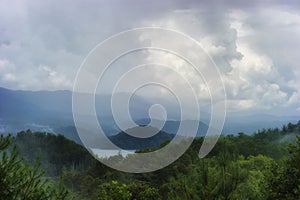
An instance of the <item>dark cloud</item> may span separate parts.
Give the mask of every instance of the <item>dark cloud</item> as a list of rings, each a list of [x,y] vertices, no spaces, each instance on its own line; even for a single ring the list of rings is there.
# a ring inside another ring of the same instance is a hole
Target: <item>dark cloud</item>
[[[1,72],[0,86],[18,89],[70,89],[72,83],[78,68],[84,58],[95,45],[114,34],[127,29],[144,26],[159,26],[176,29],[190,35],[202,43],[215,60],[217,64],[225,75],[226,84],[229,95],[236,104],[247,107],[256,105],[260,108],[272,105],[290,106],[290,108],[298,108],[297,100],[300,99],[300,90],[295,86],[300,85],[298,78],[300,74],[298,63],[298,54],[300,46],[300,23],[299,10],[300,6],[298,0],[280,1],[263,1],[257,0],[251,1],[229,0],[224,1],[210,0],[189,0],[143,1],[139,0],[85,1],[81,0],[51,1],[24,0],[19,2],[5,0],[0,6],[0,54]],[[269,72],[273,75],[264,74],[264,70]],[[231,15],[236,12],[235,18]],[[270,97],[274,97],[273,101]],[[236,103],[240,100],[240,104]]]

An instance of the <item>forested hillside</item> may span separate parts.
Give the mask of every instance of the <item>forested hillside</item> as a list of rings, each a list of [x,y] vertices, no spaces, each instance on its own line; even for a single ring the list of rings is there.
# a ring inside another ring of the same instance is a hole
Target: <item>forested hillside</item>
[[[47,179],[57,183],[52,186],[54,194],[67,193],[62,199],[101,199],[105,200],[156,199],[254,199],[258,200],[269,199],[287,199],[294,200],[300,198],[300,121],[296,124],[289,124],[280,128],[261,130],[249,136],[243,133],[236,135],[229,135],[221,137],[211,153],[204,160],[197,157],[203,138],[196,139],[186,153],[174,163],[163,169],[155,172],[142,174],[130,174],[116,171],[109,168],[97,161],[81,146],[63,137],[45,133],[21,132],[11,140],[17,147],[20,156],[24,157],[24,161],[13,162],[7,160],[18,159],[11,147],[8,153],[2,153],[0,165],[1,170],[0,183],[0,194],[4,194],[13,182],[7,183],[7,178],[14,174],[14,180],[21,180],[26,179],[34,169],[25,163],[34,163],[38,158],[46,172],[43,176],[35,177],[41,181]],[[1,152],[7,152],[6,148],[9,143],[7,138],[1,137]],[[125,163],[130,163],[130,158],[124,158],[120,155],[110,158]],[[10,193],[21,193],[21,185],[15,184],[15,187],[10,188]],[[42,186],[30,191],[37,194],[46,190]],[[16,172],[25,169],[25,176]],[[9,196],[1,196],[1,199],[10,199]],[[59,187],[59,176],[63,184]],[[7,163],[11,163],[11,167],[7,168]],[[34,197],[26,199],[39,199]],[[63,185],[68,189],[63,189]]]

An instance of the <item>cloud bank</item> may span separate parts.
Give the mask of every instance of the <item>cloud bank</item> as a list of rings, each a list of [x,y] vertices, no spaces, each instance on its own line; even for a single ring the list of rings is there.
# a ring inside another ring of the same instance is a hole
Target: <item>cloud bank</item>
[[[0,6],[0,86],[15,89],[44,90],[71,89],[77,71],[81,63],[90,50],[101,41],[114,34],[131,28],[147,26],[156,26],[173,29],[186,33],[196,39],[212,57],[221,71],[228,97],[228,111],[257,111],[282,115],[289,114],[300,115],[300,68],[298,60],[300,48],[300,23],[299,1],[252,1],[247,3],[239,1],[226,1],[226,5],[220,1],[141,1],[133,0],[119,1],[92,1],[88,3],[80,0],[74,1],[56,1],[44,2],[33,0],[14,1],[4,0]],[[204,102],[209,98],[204,82],[197,77],[185,63],[167,54],[161,54],[159,60],[168,63],[176,70],[191,80],[197,90],[200,99]],[[175,78],[157,71],[157,77],[168,78],[170,82],[180,85]],[[149,53],[138,58],[146,62],[153,61],[153,56]]]

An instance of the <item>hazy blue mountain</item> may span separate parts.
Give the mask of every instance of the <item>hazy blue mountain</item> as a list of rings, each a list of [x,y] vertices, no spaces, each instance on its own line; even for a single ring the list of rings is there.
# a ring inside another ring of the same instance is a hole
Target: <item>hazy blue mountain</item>
[[[224,129],[226,132],[226,134],[236,134],[239,132],[243,132],[247,134],[253,134],[251,133],[258,131],[256,130],[267,128],[265,127],[272,128],[279,128],[283,127],[281,126],[290,122],[295,123],[297,123],[299,119],[299,116],[277,116],[269,114],[261,113],[251,113],[239,112],[233,114],[229,113],[226,118]]]
[[[11,90],[0,87],[0,133],[15,133],[23,130],[30,129],[34,131],[41,131],[65,134],[69,138],[78,142],[79,138],[74,125],[72,113],[72,92],[64,90],[60,91],[31,91]],[[299,116],[276,116],[264,114],[240,112],[228,113],[222,134],[236,134],[239,132],[243,132],[250,134],[259,129],[267,127],[277,127],[288,122],[297,122]],[[162,130],[168,133],[176,133],[180,123],[179,118],[179,109],[177,104],[172,104],[166,100],[156,97],[147,98],[133,94],[129,106],[131,115],[134,121],[139,125],[147,125],[149,121],[148,111],[151,106],[156,103],[162,104],[165,107],[168,114],[168,118]],[[111,104],[111,94],[102,94],[95,97],[95,106],[99,122],[104,131],[108,135],[113,135],[117,134],[121,131],[116,124],[112,115]],[[209,122],[209,114],[201,112],[201,116],[203,117],[203,121],[199,122],[199,128],[197,132],[197,136],[203,136],[207,130]],[[126,93],[119,93],[115,96],[122,102],[130,95]],[[124,116],[121,116],[125,122],[128,119]],[[123,106],[121,103],[119,106]]]
[[[164,131],[168,133],[175,134],[177,133],[179,127],[181,122],[180,121],[172,120],[167,120],[164,125],[162,129],[162,131]],[[208,125],[203,122],[199,121],[201,122],[198,122],[198,126],[197,137],[204,136],[206,133],[208,129]],[[137,124],[142,126],[147,125],[149,124],[150,120],[149,118],[144,118],[146,119],[140,119],[136,121]],[[190,120],[185,120],[182,122],[189,123],[193,123],[193,122],[197,123],[197,122]]]
[[[160,144],[166,141],[167,140],[171,140],[174,136],[174,134],[170,134],[163,131],[154,130],[157,128],[152,127],[148,127],[145,129],[149,130],[152,129],[158,133],[151,137],[145,138],[140,138],[134,137],[122,131],[116,135],[108,137],[114,144],[123,149],[130,150],[136,150],[149,148],[151,149],[160,147]],[[140,131],[139,127],[135,127],[127,130],[131,132]],[[141,132],[142,136],[143,132]]]
[[[0,131],[5,132],[11,132],[15,133],[21,130],[27,129],[31,129],[35,131],[45,131],[50,132],[61,131],[57,128],[64,127],[74,126],[72,111],[72,93],[69,91],[23,91],[17,90],[17,91],[0,88],[0,95],[1,99],[0,106]],[[110,134],[115,134],[120,131],[114,122],[110,104],[111,95],[105,94],[96,96],[96,103],[95,107],[98,115],[98,118],[104,130]],[[146,100],[134,94],[130,106],[132,116],[136,118],[143,118],[148,116],[146,109],[151,106]],[[118,99],[123,99],[128,94],[122,93],[116,95]]]
[[[26,128],[30,128],[34,129],[38,126],[42,127],[55,125],[59,126],[65,123],[72,123],[71,100],[71,92],[67,91],[40,91],[36,92],[32,91],[14,91],[0,88],[1,103],[0,104],[0,116],[5,124],[6,128],[6,131],[10,131],[15,132]]]

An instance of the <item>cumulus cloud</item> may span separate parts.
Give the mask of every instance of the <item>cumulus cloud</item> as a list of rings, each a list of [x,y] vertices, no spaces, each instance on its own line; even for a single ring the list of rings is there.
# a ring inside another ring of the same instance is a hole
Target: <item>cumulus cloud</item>
[[[88,3],[81,1],[53,1],[43,2],[34,0],[14,1],[5,0],[0,6],[0,86],[16,89],[28,89],[32,90],[47,89],[71,89],[77,71],[84,58],[94,46],[111,35],[130,28],[145,26],[157,26],[174,29],[186,33],[199,41],[207,53],[212,57],[222,74],[228,98],[229,110],[248,110],[272,112],[285,112],[298,114],[300,105],[300,72],[298,55],[300,44],[300,22],[299,7],[297,1],[272,1],[257,1],[245,2],[230,0],[225,4],[215,1],[155,1],[92,1]],[[178,72],[189,79],[195,87],[200,99],[206,102],[210,97],[204,81],[200,78],[181,60],[167,54],[155,55],[149,53],[144,55],[143,62],[159,61],[171,66]],[[179,87],[178,79],[166,74],[157,73],[157,78],[166,78]],[[155,41],[160,41],[158,36]]]
[[[60,74],[56,71],[50,67],[48,66],[40,66],[39,69],[44,76],[45,74],[45,81],[50,83],[49,85],[53,87],[54,88],[70,88],[72,86],[72,82],[66,78],[66,76],[62,74]]]
[[[0,60],[0,83],[7,83],[9,85],[14,85],[14,83],[16,80],[16,76],[14,75],[15,69],[15,65],[7,60]]]
[[[202,44],[206,51],[210,54],[222,71],[228,97],[228,106],[229,110],[259,110],[263,112],[268,112],[275,113],[282,108],[288,108],[287,110],[294,112],[296,107],[300,105],[299,96],[299,87],[300,83],[297,75],[299,71],[298,61],[296,60],[299,45],[296,47],[294,43],[298,44],[299,39],[299,15],[285,8],[268,9],[256,8],[251,12],[243,11],[239,9],[233,10],[223,10],[224,12],[218,13],[219,19],[217,28],[215,28],[216,24],[210,19],[210,15],[200,10],[185,10],[181,12],[176,11],[157,21],[152,22],[152,26],[161,26],[175,29],[194,34],[196,39]],[[180,64],[181,73],[198,83],[200,83],[195,74],[189,72]],[[174,58],[170,64],[177,70],[179,61],[175,63]],[[275,20],[272,20],[273,16],[277,16]],[[184,23],[188,21],[190,24]],[[267,34],[268,38],[265,40]]]
[[[272,7],[256,8],[253,13],[240,10],[231,11],[231,16],[232,20],[231,27],[237,30],[238,38],[236,42],[238,47],[238,51],[243,54],[243,59],[231,62],[234,69],[232,73],[236,75],[240,81],[235,81],[235,84],[242,84],[246,90],[245,96],[256,100],[262,106],[270,110],[276,110],[281,107],[291,112],[295,113],[296,108],[300,103],[298,98],[300,82],[298,78],[299,65],[296,58],[300,40],[299,36],[300,30],[300,18],[296,11],[292,8],[285,6],[277,6]],[[244,93],[239,91],[239,96]]]

